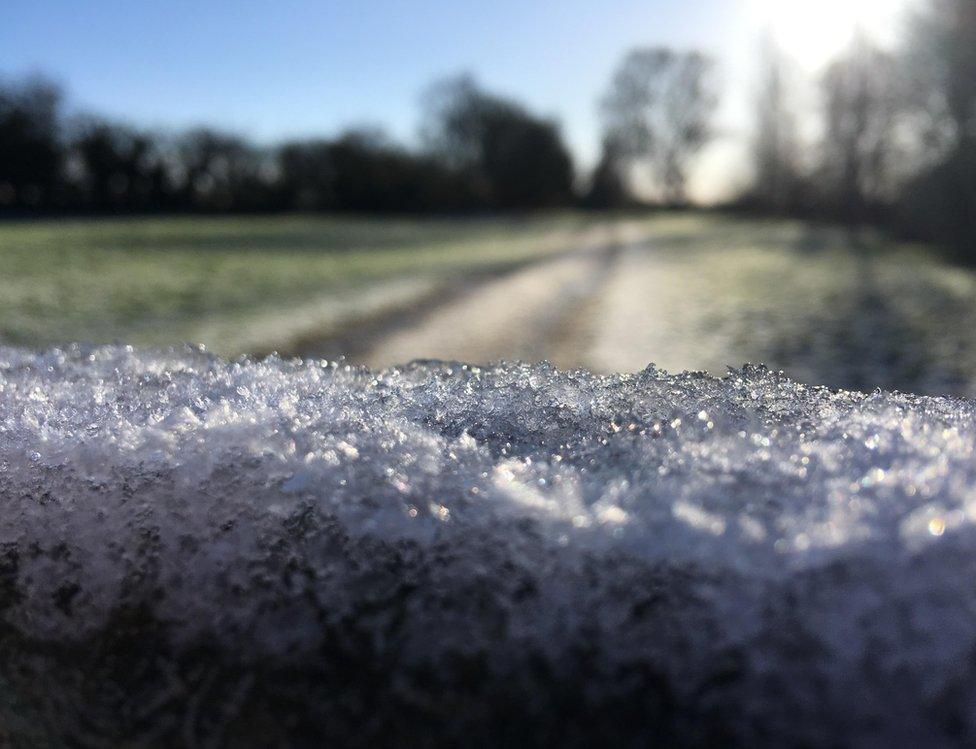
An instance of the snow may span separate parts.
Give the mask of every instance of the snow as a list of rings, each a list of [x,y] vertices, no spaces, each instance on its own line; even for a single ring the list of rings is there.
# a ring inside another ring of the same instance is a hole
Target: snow
[[[974,740],[976,684],[976,412],[971,401],[879,392],[862,394],[802,385],[759,366],[733,370],[724,378],[657,371],[605,376],[509,362],[487,367],[425,361],[379,371],[322,361],[223,361],[193,349],[164,352],[76,347],[40,353],[0,347],[0,645],[0,676],[18,701],[55,735],[86,731],[112,741],[185,741],[240,734],[262,743],[310,735],[365,742],[395,729],[437,740],[564,742],[659,739],[676,743],[949,744]],[[121,621],[137,646],[118,656]],[[97,688],[77,675],[90,667],[100,674]],[[111,668],[96,653],[116,652]]]

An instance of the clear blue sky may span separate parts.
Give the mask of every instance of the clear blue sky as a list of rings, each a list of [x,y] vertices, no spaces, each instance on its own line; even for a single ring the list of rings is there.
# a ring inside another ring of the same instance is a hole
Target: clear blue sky
[[[748,96],[740,61],[755,49],[749,26],[750,9],[793,17],[797,41],[810,37],[808,22],[791,9],[810,6],[797,0],[392,0],[25,0],[0,0],[0,76],[41,70],[64,84],[72,106],[151,126],[170,127],[206,123],[234,129],[265,143],[286,136],[332,133],[349,124],[379,124],[406,142],[416,134],[420,91],[437,76],[472,71],[488,89],[517,96],[540,113],[557,117],[574,151],[584,164],[592,163],[599,141],[595,103],[617,61],[630,46],[660,43],[704,48],[722,60],[726,101],[722,116],[725,127],[742,129]],[[840,9],[878,0],[829,0]]]

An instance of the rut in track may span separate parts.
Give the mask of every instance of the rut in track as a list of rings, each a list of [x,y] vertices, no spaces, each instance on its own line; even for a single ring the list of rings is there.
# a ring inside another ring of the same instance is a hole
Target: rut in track
[[[343,341],[334,341],[316,352],[340,349],[350,360],[378,367],[419,359],[437,359],[484,363],[502,359],[549,360],[561,366],[578,366],[586,361],[594,330],[584,313],[592,307],[610,275],[623,245],[634,230],[624,224],[595,229],[581,237],[576,247],[560,255],[489,279],[474,279],[451,288],[424,307],[404,310],[383,320],[367,322],[348,332]]]

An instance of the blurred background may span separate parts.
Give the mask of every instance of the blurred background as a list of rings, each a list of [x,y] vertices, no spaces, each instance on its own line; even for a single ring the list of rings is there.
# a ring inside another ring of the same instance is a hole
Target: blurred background
[[[724,373],[727,366],[760,361],[813,384],[976,396],[976,0],[641,0],[482,3],[375,0],[355,4],[306,0],[142,3],[6,0],[0,7],[0,343],[33,348],[104,341],[151,347],[195,342],[223,355],[316,355],[383,367],[417,358],[545,360],[607,372],[640,370],[647,364]]]

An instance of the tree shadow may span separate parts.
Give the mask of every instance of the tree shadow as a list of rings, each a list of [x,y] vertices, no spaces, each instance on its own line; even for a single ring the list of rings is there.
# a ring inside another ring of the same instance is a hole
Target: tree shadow
[[[946,322],[958,320],[964,310],[930,279],[906,272],[904,280],[894,285],[882,280],[881,270],[885,264],[894,262],[879,240],[866,231],[851,229],[846,234],[845,243],[854,258],[852,283],[815,314],[804,321],[805,335],[799,338],[790,331],[778,331],[771,343],[768,360],[801,380],[849,390],[870,391],[878,388],[933,395],[968,395],[972,377],[964,362],[952,355],[963,342],[954,344],[945,337]],[[813,226],[795,245],[798,264],[811,253],[821,251],[828,235]],[[924,313],[908,315],[905,310],[914,305]]]

